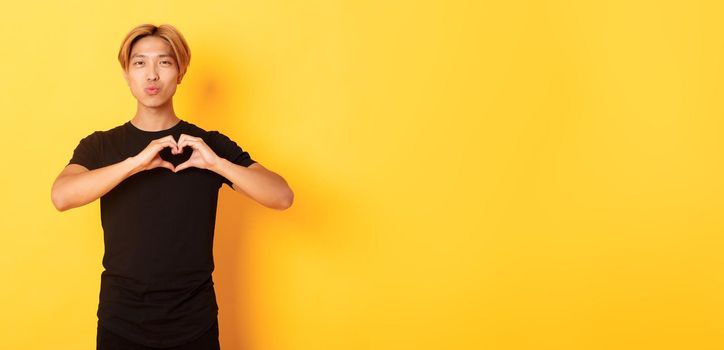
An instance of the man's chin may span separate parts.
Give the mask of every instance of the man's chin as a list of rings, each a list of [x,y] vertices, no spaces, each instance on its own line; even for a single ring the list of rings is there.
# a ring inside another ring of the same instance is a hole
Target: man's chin
[[[144,99],[139,99],[138,102],[145,107],[150,108],[158,108],[164,106],[167,102],[168,104],[168,100],[164,100],[148,98],[142,98]]]

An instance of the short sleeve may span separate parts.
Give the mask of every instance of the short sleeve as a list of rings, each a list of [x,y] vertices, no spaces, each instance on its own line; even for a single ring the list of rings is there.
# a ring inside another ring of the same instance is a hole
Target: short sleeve
[[[80,141],[74,150],[71,158],[68,163],[68,165],[72,163],[81,165],[91,170],[101,167],[101,139],[100,141],[101,131],[94,131],[94,132],[80,140]]]
[[[247,167],[257,162],[251,158],[250,154],[239,146],[236,142],[232,140],[227,136],[217,131],[213,130],[208,132],[210,144],[209,144],[218,156],[226,159],[235,164]],[[226,178],[222,176],[223,180],[222,181],[230,187],[232,186],[232,182]]]

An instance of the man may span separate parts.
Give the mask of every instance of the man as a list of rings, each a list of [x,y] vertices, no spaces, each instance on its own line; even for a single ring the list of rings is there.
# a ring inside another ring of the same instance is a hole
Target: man
[[[101,216],[105,247],[98,312],[97,349],[156,348],[181,349],[219,349],[217,316],[218,312],[212,278],[214,266],[212,248],[218,191],[224,183],[267,207],[282,210],[291,207],[294,195],[284,179],[260,164],[233,141],[219,131],[207,131],[177,116],[174,112],[172,98],[189,65],[190,52],[183,36],[173,26],[144,24],[132,29],[123,41],[118,57],[127,83],[137,102],[137,112],[131,120],[109,130],[93,132],[79,142],[68,164],[59,175],[52,186],[52,202],[60,212],[101,199]]]

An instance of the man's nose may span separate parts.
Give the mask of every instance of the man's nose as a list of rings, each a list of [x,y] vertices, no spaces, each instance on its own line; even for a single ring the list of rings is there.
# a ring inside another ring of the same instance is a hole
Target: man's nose
[[[147,80],[158,80],[158,75],[155,68],[150,68],[147,73]]]

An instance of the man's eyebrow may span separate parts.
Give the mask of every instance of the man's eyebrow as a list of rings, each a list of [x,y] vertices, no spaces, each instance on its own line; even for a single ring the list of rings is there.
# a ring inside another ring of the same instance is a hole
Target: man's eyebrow
[[[138,57],[148,57],[144,54],[136,53],[132,55],[131,58]],[[172,55],[167,53],[163,53],[163,54],[156,55],[159,57],[173,57]]]

